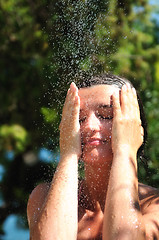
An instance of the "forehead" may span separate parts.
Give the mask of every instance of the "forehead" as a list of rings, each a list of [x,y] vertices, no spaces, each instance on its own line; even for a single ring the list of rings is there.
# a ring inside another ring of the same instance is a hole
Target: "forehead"
[[[79,89],[80,102],[81,108],[84,108],[85,106],[89,107],[103,104],[110,105],[111,105],[111,97],[113,93],[119,91],[119,89],[117,86],[113,85],[107,85],[103,84],[101,85],[97,85],[85,88],[83,88]]]

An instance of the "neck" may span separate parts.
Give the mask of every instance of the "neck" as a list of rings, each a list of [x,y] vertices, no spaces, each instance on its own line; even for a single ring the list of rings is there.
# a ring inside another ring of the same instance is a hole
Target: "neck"
[[[95,209],[97,205],[100,205],[100,207],[103,211],[104,209],[105,203],[108,185],[111,166],[109,163],[109,165],[104,164],[99,166],[95,165],[91,166],[86,164],[85,167],[85,183],[91,200],[94,206]]]

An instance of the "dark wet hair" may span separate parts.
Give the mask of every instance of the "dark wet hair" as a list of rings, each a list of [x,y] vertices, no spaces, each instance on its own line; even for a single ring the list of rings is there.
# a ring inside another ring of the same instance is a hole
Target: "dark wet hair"
[[[99,85],[103,84],[110,85],[114,85],[121,89],[124,84],[129,83],[131,87],[134,87],[132,83],[128,80],[125,78],[114,75],[109,73],[105,73],[105,74],[98,75],[91,78],[90,79],[88,78],[77,81],[76,85],[77,85],[78,88],[83,88],[90,87],[94,85]],[[141,157],[142,157],[144,152],[144,148],[147,138],[147,124],[144,111],[142,102],[140,97],[138,93],[137,92],[137,96],[140,112],[140,116],[142,124],[142,126],[144,130],[144,138],[143,143],[139,149],[138,152],[138,156]]]

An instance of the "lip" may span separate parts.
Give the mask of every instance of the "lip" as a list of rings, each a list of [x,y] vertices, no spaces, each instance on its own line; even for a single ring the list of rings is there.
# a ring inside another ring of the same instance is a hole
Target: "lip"
[[[87,140],[84,142],[84,145],[87,145],[98,146],[98,145],[106,143],[106,140],[99,139],[97,138],[91,138]]]

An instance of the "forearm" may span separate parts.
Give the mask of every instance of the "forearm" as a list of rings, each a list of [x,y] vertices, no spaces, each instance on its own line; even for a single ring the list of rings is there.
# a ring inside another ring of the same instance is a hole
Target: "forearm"
[[[49,190],[46,200],[43,205],[42,209],[36,224],[34,226],[34,230],[32,233],[32,240],[57,240],[55,239],[62,240],[75,240],[77,236],[77,210],[78,204],[77,200],[78,178],[78,159],[77,155],[69,155],[62,157],[58,166]]]
[[[138,188],[137,169],[136,156],[133,154],[126,153],[122,151],[119,151],[114,154],[114,156],[110,176],[105,208],[104,216],[103,235],[103,240],[115,240],[126,239],[131,240],[137,239],[139,240],[144,239],[143,234],[144,227],[142,220],[142,215],[140,211],[138,195]]]

